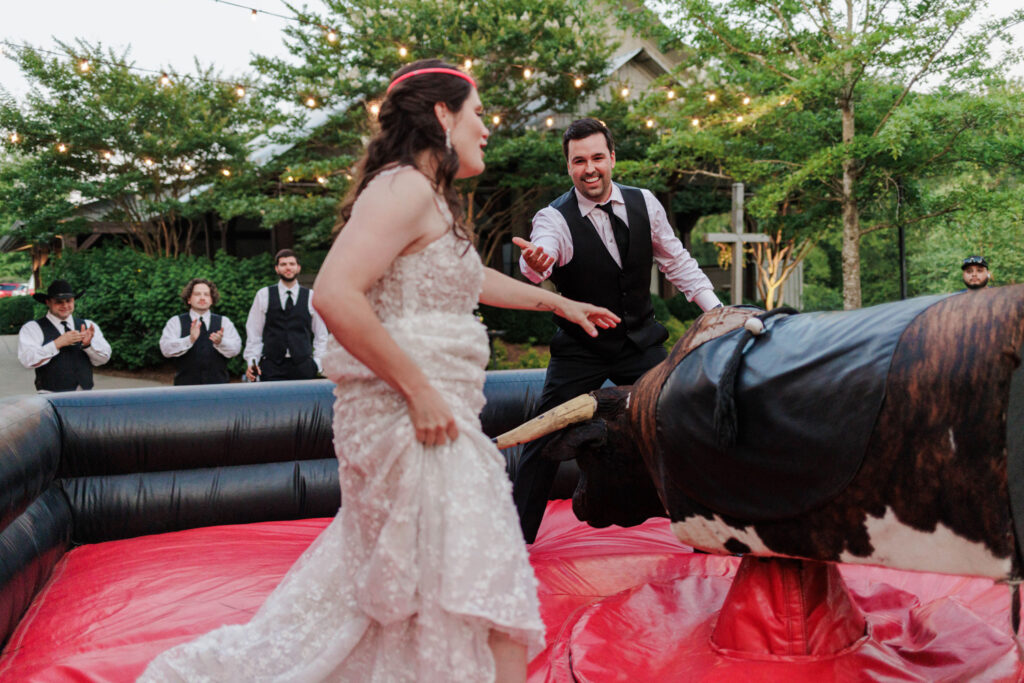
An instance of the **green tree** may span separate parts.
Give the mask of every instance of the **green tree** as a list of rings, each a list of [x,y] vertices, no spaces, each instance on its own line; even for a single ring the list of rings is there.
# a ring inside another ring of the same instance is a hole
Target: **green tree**
[[[823,230],[840,228],[843,302],[846,309],[862,306],[860,244],[866,234],[920,224],[985,202],[984,188],[964,185],[958,192],[934,194],[925,202],[919,184],[968,169],[989,168],[1019,169],[1020,141],[1019,89],[1005,85],[1000,77],[1015,54],[993,59],[990,51],[993,44],[1009,41],[1007,28],[1024,19],[1024,11],[969,27],[980,15],[984,0],[898,0],[888,3],[828,0],[819,3],[734,0],[672,0],[665,13],[672,39],[691,46],[690,59],[667,86],[636,112],[655,121],[664,134],[649,154],[672,174],[743,181],[756,192],[747,210],[767,232],[809,238]]]
[[[22,104],[0,88],[0,130],[6,131],[2,142],[16,158],[0,171],[0,201],[6,214],[23,221],[22,231],[30,239],[47,239],[56,234],[73,234],[87,229],[87,221],[121,222],[128,230],[132,244],[148,254],[174,256],[185,252],[213,206],[248,177],[247,143],[275,119],[274,111],[245,89],[246,83],[223,81],[213,69],[196,65],[196,75],[184,77],[133,71],[127,50],[121,54],[80,40],[75,45],[60,44],[64,56],[50,56],[31,48],[18,49],[14,58],[32,87]]]
[[[294,59],[257,57],[252,64],[264,75],[266,91],[281,102],[294,104],[288,124],[266,138],[289,148],[267,163],[264,173],[273,191],[239,196],[236,211],[260,212],[266,222],[288,222],[312,228],[300,239],[317,244],[327,240],[338,199],[351,181],[352,166],[374,124],[374,114],[394,70],[417,58],[440,58],[461,67],[477,81],[491,133],[487,154],[490,173],[462,184],[472,215],[484,234],[481,249],[492,254],[507,231],[542,193],[543,182],[562,164],[557,136],[542,132],[541,112],[571,112],[586,98],[600,90],[612,45],[607,41],[595,7],[580,0],[511,0],[507,2],[448,0],[426,3],[413,0],[324,0],[324,14],[292,7],[298,21],[285,28],[286,44]]]

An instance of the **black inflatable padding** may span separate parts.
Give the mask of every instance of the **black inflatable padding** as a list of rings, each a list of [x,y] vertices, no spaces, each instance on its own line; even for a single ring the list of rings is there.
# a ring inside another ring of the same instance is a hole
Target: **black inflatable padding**
[[[92,543],[213,525],[245,523],[256,521],[333,517],[341,504],[336,459],[332,457],[327,459],[197,469],[178,471],[75,478],[61,481],[75,513],[74,538],[77,543]]]
[[[57,419],[54,410],[46,400],[37,395],[10,399],[0,403],[0,530],[5,528],[29,506],[32,501],[50,486],[58,466],[60,454],[60,443]]]
[[[72,521],[70,508],[62,492],[54,485],[40,495],[24,512],[0,533],[0,641],[6,641],[36,594],[48,579],[56,563],[69,547]]]

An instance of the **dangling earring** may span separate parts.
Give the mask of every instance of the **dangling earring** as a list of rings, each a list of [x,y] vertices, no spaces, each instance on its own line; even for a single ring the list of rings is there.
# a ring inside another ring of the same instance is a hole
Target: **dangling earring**
[[[450,152],[454,150],[451,143],[450,132],[448,129],[445,129],[445,143],[446,149]]]

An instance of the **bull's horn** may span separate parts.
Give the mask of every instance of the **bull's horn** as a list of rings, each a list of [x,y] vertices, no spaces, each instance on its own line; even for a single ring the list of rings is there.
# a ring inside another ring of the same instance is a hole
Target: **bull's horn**
[[[529,442],[559,430],[572,424],[585,421],[593,417],[597,407],[597,401],[591,394],[584,394],[568,401],[547,411],[527,422],[497,437],[495,443],[499,449],[503,449]]]

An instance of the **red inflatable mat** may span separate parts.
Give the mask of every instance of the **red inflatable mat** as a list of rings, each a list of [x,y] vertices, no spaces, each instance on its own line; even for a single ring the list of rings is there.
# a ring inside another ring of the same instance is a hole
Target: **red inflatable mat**
[[[574,520],[568,502],[552,502],[532,552],[550,647],[530,663],[530,682],[667,680],[764,681],[880,680],[895,681],[987,681],[1024,680],[1009,622],[1009,589],[988,580],[850,566],[840,568],[850,594],[868,622],[868,635],[834,657],[734,657],[711,646],[710,635],[740,559],[696,554],[675,541],[665,520],[653,520],[635,529],[591,529]],[[223,624],[245,622],[328,520],[308,520],[207,528],[80,547],[64,556],[0,657],[0,681],[133,681],[152,657],[167,648]]]

